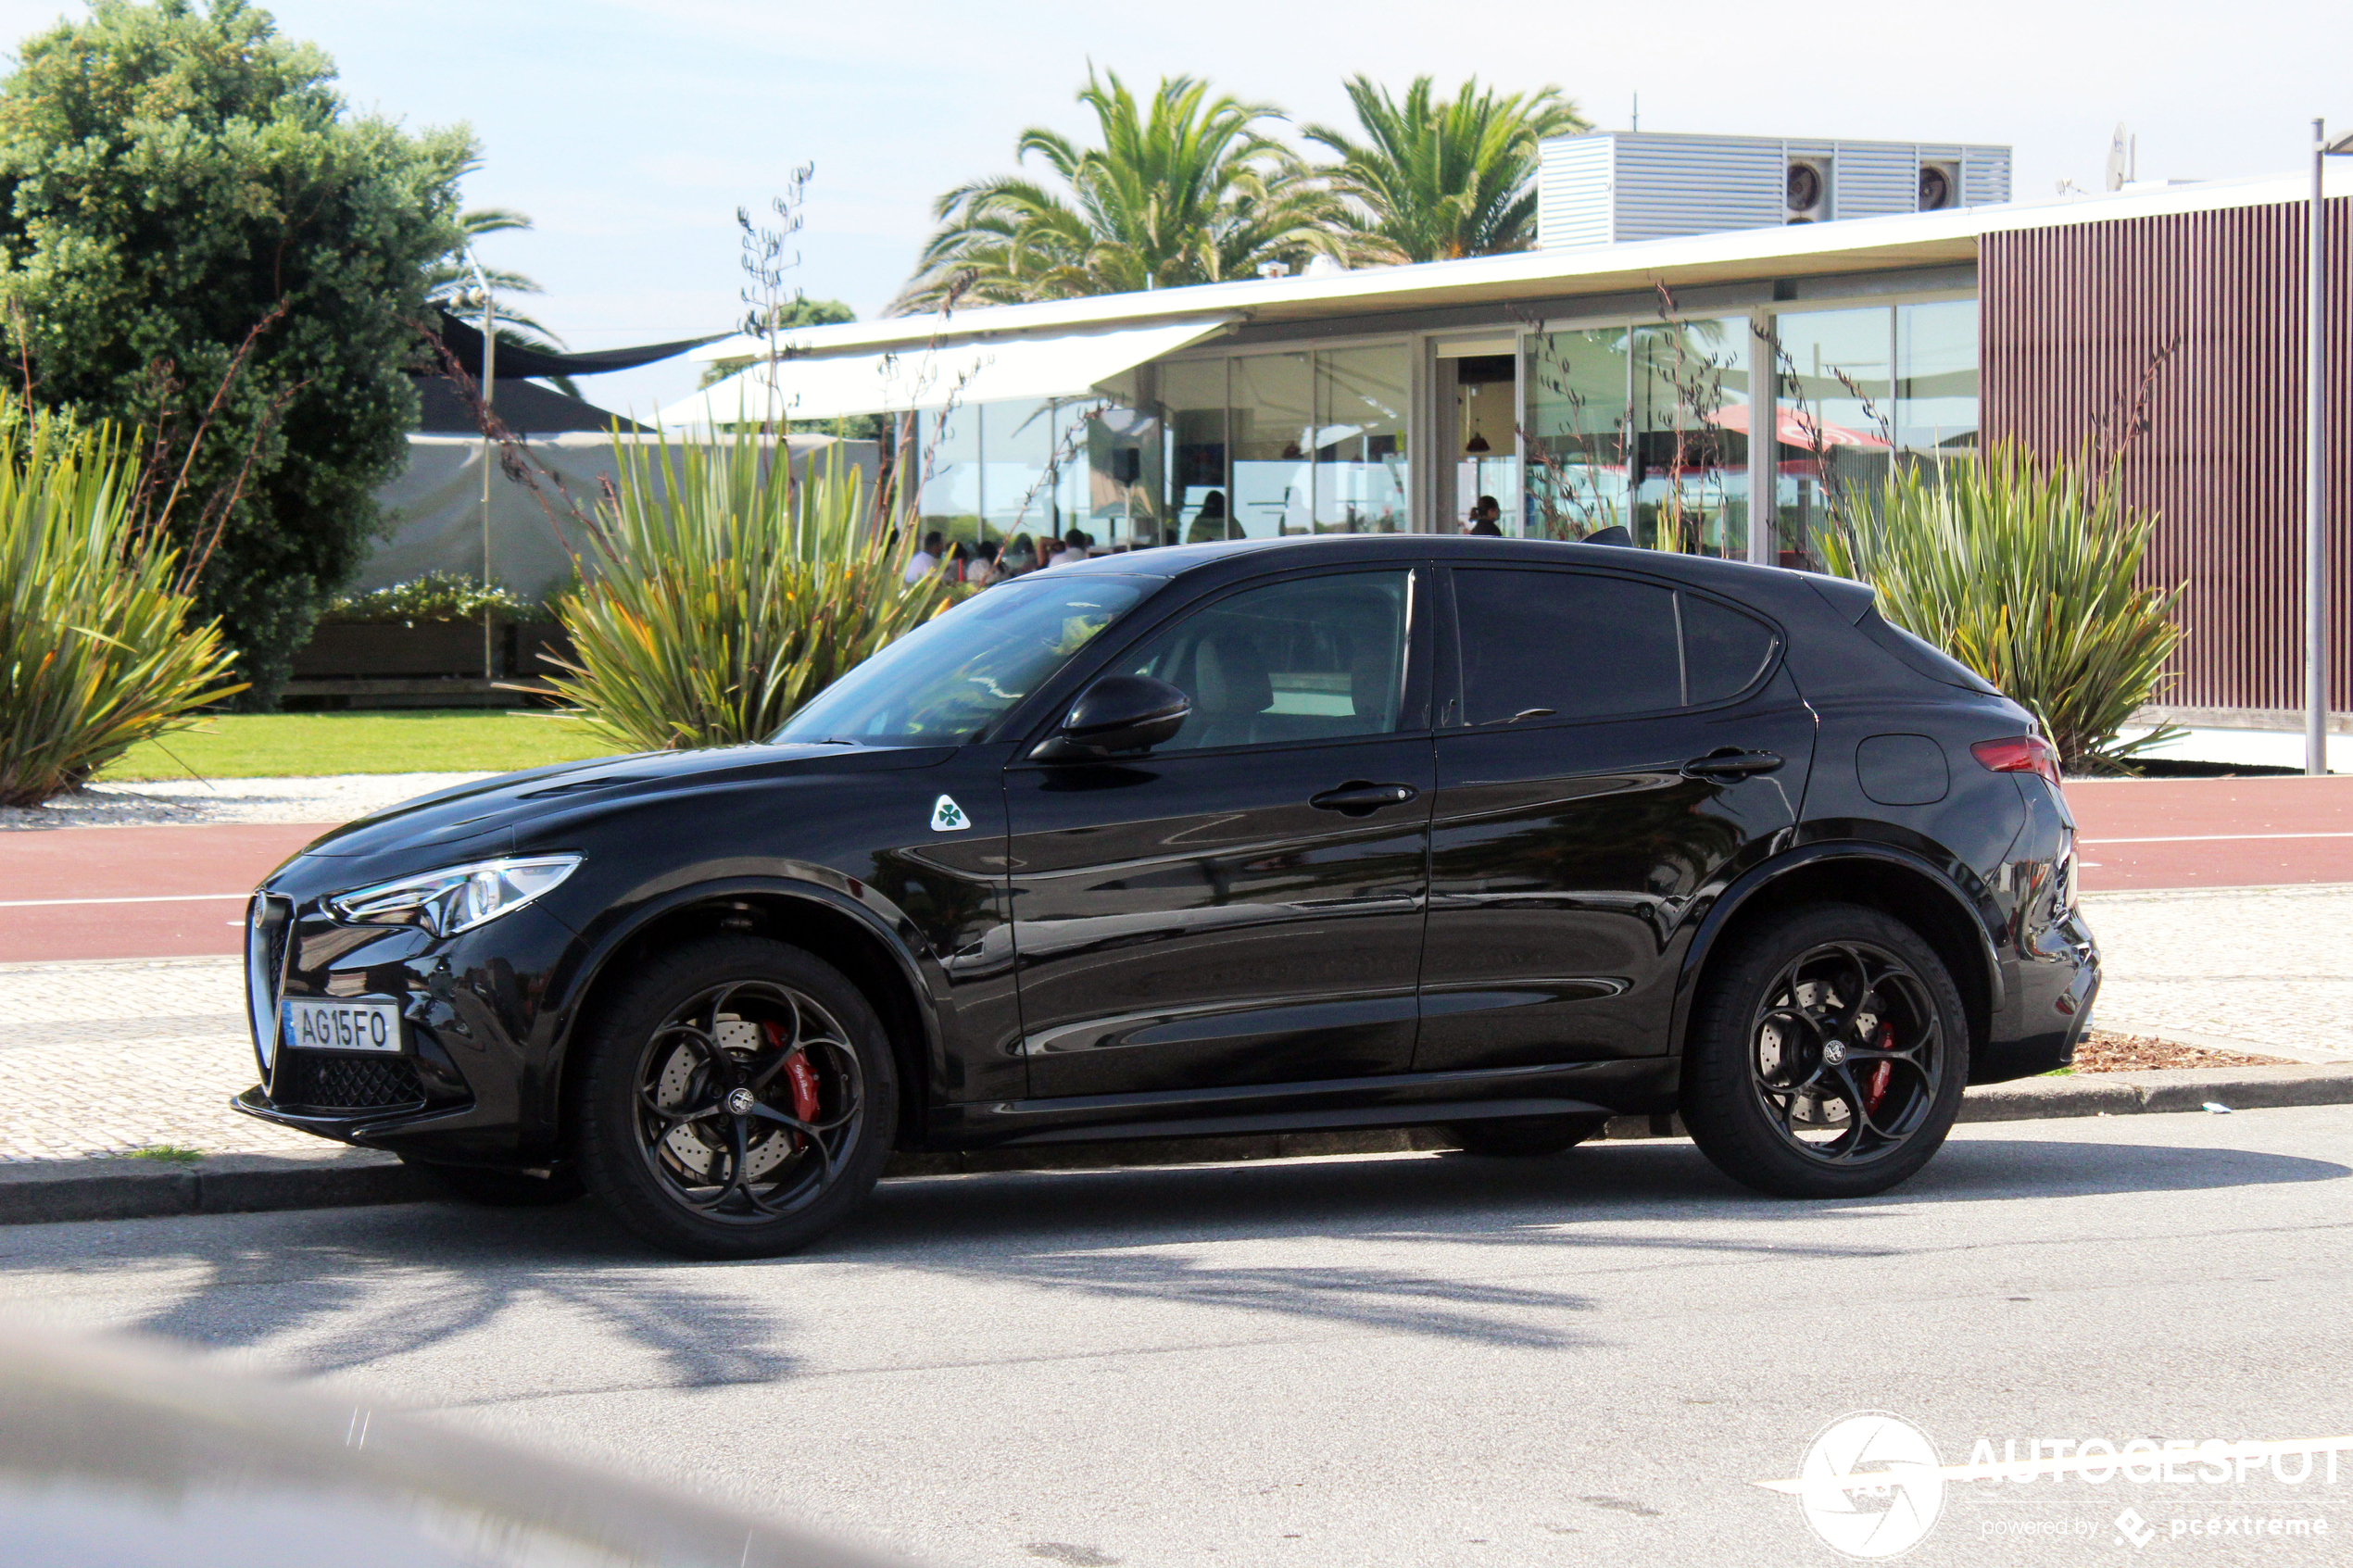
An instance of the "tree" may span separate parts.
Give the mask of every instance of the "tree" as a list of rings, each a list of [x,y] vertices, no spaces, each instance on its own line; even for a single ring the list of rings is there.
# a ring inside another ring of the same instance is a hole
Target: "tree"
[[[996,177],[959,187],[938,199],[934,215],[941,222],[894,309],[937,307],[952,296],[976,304],[1082,296],[1251,277],[1270,261],[1296,267],[1315,254],[1347,255],[1341,207],[1292,151],[1268,136],[1261,126],[1280,115],[1273,107],[1212,94],[1206,83],[1191,77],[1164,78],[1145,104],[1114,73],[1090,71],[1077,99],[1095,113],[1102,144],[1084,147],[1051,129],[1030,128],[1018,138],[1017,158],[1038,157],[1061,183],[1061,190],[1020,176]]]
[[[1435,99],[1432,77],[1417,77],[1401,103],[1361,74],[1345,83],[1363,138],[1323,125],[1305,126],[1303,135],[1339,155],[1339,161],[1319,169],[1338,190],[1363,205],[1349,224],[1365,250],[1389,262],[1424,262],[1529,249],[1535,240],[1537,144],[1542,138],[1589,128],[1574,104],[1550,85],[1528,94],[1499,95],[1470,79],[1453,100]]]
[[[426,271],[426,299],[455,316],[478,317],[480,306],[461,303],[475,286],[474,272],[466,257],[475,240],[485,234],[503,232],[528,232],[534,227],[531,217],[510,207],[468,208],[459,214],[458,224],[464,240],[459,249],[434,262]],[[520,272],[485,267],[482,278],[490,289],[496,309],[495,335],[498,345],[556,354],[565,347],[560,337],[500,296],[545,292],[535,280]],[[544,378],[569,395],[579,396],[577,386],[568,375],[553,375]],[[472,172],[481,166],[479,159],[469,159],[459,175]]]
[[[0,336],[7,372],[32,403],[145,429],[183,495],[220,503],[212,508],[175,500],[161,521],[185,547],[218,527],[196,589],[199,620],[220,617],[259,706],[269,706],[324,601],[356,571],[380,522],[371,493],[405,461],[405,434],[417,420],[417,395],[404,369],[417,356],[429,265],[459,245],[455,182],[473,150],[463,128],[407,134],[388,120],[346,113],[322,52],[279,37],[271,18],[238,0],[216,0],[201,13],[185,0],[97,0],[87,21],[63,22],[22,45],[19,67],[0,84]]]

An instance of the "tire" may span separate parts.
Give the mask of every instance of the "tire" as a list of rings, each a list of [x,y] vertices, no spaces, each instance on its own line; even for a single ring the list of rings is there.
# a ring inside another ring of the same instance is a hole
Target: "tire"
[[[1484,1158],[1538,1158],[1557,1155],[1596,1135],[1606,1123],[1607,1117],[1576,1116],[1502,1118],[1441,1125],[1440,1131],[1455,1143],[1463,1154]]]
[[[1687,1038],[1681,1115],[1698,1148],[1724,1174],[1763,1194],[1790,1198],[1841,1198],[1881,1193],[1915,1174],[1942,1145],[1957,1113],[1969,1066],[1968,1022],[1958,989],[1936,952],[1912,929],[1875,909],[1828,903],[1781,912],[1744,934],[1709,967]]]
[[[575,1171],[560,1170],[547,1176],[535,1176],[521,1171],[443,1164],[403,1155],[403,1163],[415,1170],[447,1195],[460,1201],[484,1207],[505,1208],[550,1207],[577,1200],[586,1190]]]
[[[697,940],[652,959],[601,1009],[584,1044],[573,1099],[575,1159],[589,1189],[625,1227],[657,1247],[693,1259],[774,1257],[800,1248],[840,1223],[871,1192],[891,1150],[897,1110],[896,1073],[884,1028],[868,1000],[840,972],[801,949],[764,938],[731,935]]]

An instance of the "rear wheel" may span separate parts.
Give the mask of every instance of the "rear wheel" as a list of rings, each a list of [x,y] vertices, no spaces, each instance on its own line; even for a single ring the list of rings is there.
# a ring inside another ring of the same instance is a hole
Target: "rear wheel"
[[[1958,990],[1936,952],[1911,929],[1875,909],[1823,904],[1779,914],[1745,934],[1711,969],[1693,1015],[1688,1047],[1682,1116],[1700,1150],[1725,1173],[1758,1191],[1780,1197],[1841,1198],[1880,1193],[1911,1176],[1933,1155],[1955,1122],[1968,1073],[1968,1029]]]
[[[576,1116],[578,1163],[590,1189],[628,1227],[657,1246],[692,1258],[769,1257],[799,1248],[840,1223],[871,1191],[889,1153],[896,1114],[896,1075],[881,1022],[862,993],[836,969],[800,949],[762,938],[729,936],[694,942],[651,962],[605,1008],[586,1046]]]
[[[1580,1116],[1504,1118],[1447,1124],[1440,1130],[1466,1154],[1489,1158],[1536,1158],[1559,1154],[1596,1135],[1607,1122],[1606,1116]]]

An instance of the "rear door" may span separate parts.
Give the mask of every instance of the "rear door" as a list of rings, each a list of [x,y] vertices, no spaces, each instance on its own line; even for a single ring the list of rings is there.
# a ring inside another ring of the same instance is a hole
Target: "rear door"
[[[1222,594],[1112,660],[1102,671],[1150,674],[1186,689],[1195,710],[1177,737],[1148,757],[1114,765],[1014,765],[1006,771],[1012,895],[1024,1041],[1033,1098],[1327,1080],[1404,1071],[1413,1050],[1433,768],[1428,720],[1428,571],[1401,567],[1301,574]]]
[[[1450,571],[1449,648],[1441,679],[1430,899],[1416,1072],[1664,1054],[1685,915],[1700,894],[1766,853],[1775,834],[1793,824],[1812,752],[1814,720],[1780,664],[1778,631],[1755,616],[1713,596],[1647,579],[1567,569],[1458,567]]]

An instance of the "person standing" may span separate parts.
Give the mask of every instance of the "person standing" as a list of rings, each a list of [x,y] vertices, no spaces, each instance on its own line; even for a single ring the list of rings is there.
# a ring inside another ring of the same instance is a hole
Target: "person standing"
[[[1500,506],[1495,496],[1484,495],[1478,496],[1470,517],[1470,524],[1466,531],[1470,535],[1499,537],[1503,535],[1500,527]]]

